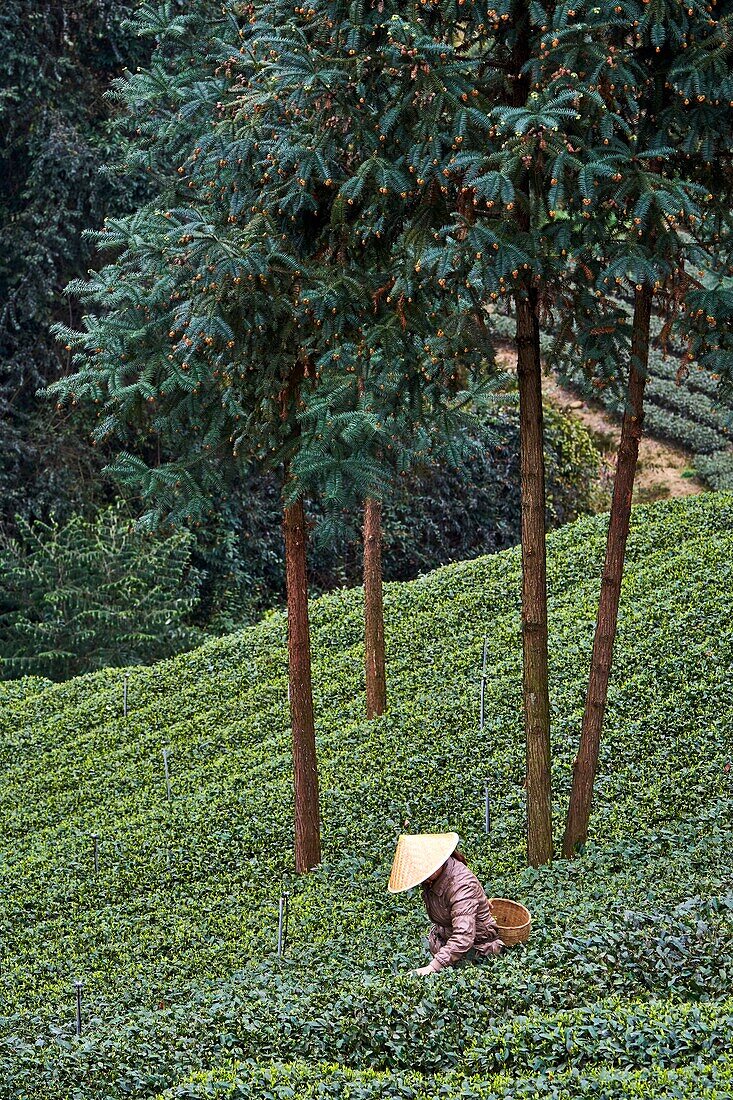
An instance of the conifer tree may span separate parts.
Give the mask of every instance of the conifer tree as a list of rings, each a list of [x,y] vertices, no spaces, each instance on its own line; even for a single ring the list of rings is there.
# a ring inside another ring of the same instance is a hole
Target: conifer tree
[[[205,634],[189,624],[196,602],[197,574],[190,561],[194,540],[190,531],[180,530],[163,539],[137,534],[124,507],[118,505],[100,511],[91,522],[78,514],[65,523],[18,520],[16,536],[0,535],[0,679],[11,679],[28,674],[64,680],[104,667],[146,663],[162,659],[205,641]]]
[[[564,65],[560,54],[570,12],[509,1],[491,8],[453,3],[348,5],[332,1],[315,10],[275,2],[212,16],[206,4],[172,19],[169,7],[143,9],[137,29],[159,37],[153,64],[117,89],[138,122],[130,159],[151,169],[159,199],[103,234],[119,256],[78,291],[92,308],[84,332],[64,334],[77,353],[77,373],[57,386],[57,395],[100,403],[99,437],[114,433],[123,445],[132,424],[177,446],[177,459],[160,465],[123,452],[116,472],[139,483],[153,503],[151,518],[193,516],[208,506],[208,488],[226,479],[235,491],[251,463],[282,470],[286,533],[294,556],[289,599],[294,751],[306,745],[303,786],[297,793],[296,865],[303,870],[317,860],[317,790],[307,634],[303,498],[329,467],[347,496],[377,499],[395,461],[420,448],[420,434],[451,424],[490,352],[485,299],[514,301],[517,318],[524,477],[524,690],[527,743],[528,856],[536,864],[552,855],[539,318],[566,272],[568,251],[590,214],[572,197],[596,153],[585,134],[606,141],[605,102],[582,67]],[[564,192],[569,216],[554,218]]]
[[[504,4],[489,10],[446,3],[428,6],[380,4],[375,11],[352,5],[346,20],[342,5],[326,5],[314,32],[315,8],[295,11],[300,38],[277,75],[285,91],[317,85],[331,112],[325,131],[332,122],[344,142],[354,129],[371,154],[340,194],[339,224],[344,225],[343,200],[356,207],[348,232],[370,248],[371,263],[383,273],[369,289],[375,303],[374,338],[366,339],[363,317],[357,346],[341,344],[342,334],[334,331],[328,336],[347,371],[368,382],[367,401],[384,388],[364,347],[385,344],[384,306],[392,303],[390,340],[395,341],[395,312],[402,328],[419,335],[414,347],[431,365],[446,359],[446,340],[454,360],[469,355],[476,336],[486,342],[485,295],[516,298],[520,356],[524,464],[525,565],[524,574],[525,708],[528,754],[528,849],[531,862],[542,862],[552,855],[544,553],[544,505],[538,311],[541,281],[561,274],[573,224],[552,224],[545,184],[552,165],[554,190],[570,187],[582,163],[565,132],[569,121],[583,121],[581,109],[605,110],[599,96],[584,95],[577,74],[556,66],[554,53],[541,40],[549,17],[540,5]],[[326,382],[325,364],[320,361],[319,399],[326,413],[326,427],[316,438],[329,437],[332,408]],[[393,265],[386,282],[382,239],[399,242],[400,265]],[[385,232],[396,205],[403,233]],[[319,55],[312,47],[325,30],[330,48]],[[367,459],[367,481],[379,464],[372,449]],[[358,287],[365,256],[349,271]],[[448,291],[436,308],[432,299],[436,285]],[[314,158],[307,158],[301,185],[307,185]],[[337,254],[342,266],[354,258],[344,247]],[[336,41],[348,47],[343,55],[332,49]],[[452,298],[454,274],[460,274],[457,292]],[[308,115],[299,106],[293,114],[301,120]],[[375,182],[384,200],[373,201]],[[342,321],[354,303],[344,302]],[[465,270],[465,256],[477,256]],[[312,472],[307,463],[302,485]],[[361,146],[347,143],[347,153]],[[348,468],[342,453],[340,471]],[[411,255],[414,268],[403,263]]]
[[[282,471],[287,565],[291,712],[295,781],[295,863],[304,872],[320,860],[318,788],[310,670],[303,496],[317,480],[321,453],[345,446],[338,475],[349,492],[382,483],[389,451],[402,452],[384,423],[422,431],[424,418],[451,418],[463,381],[483,372],[489,342],[476,317],[476,303],[442,297],[439,319],[434,285],[414,280],[415,245],[444,225],[455,200],[455,187],[435,183],[433,127],[455,136],[472,64],[446,53],[439,98],[430,62],[456,34],[456,15],[428,30],[420,7],[405,21],[397,4],[370,7],[332,3],[318,11],[274,2],[240,11],[237,5],[213,17],[206,4],[173,18],[169,6],[142,9],[136,30],[157,37],[152,64],[116,86],[136,125],[128,161],[148,167],[159,197],[128,218],[109,223],[100,237],[116,258],[87,282],[71,287],[89,307],[82,332],[60,330],[75,355],[75,373],[52,388],[58,399],[99,405],[98,439],[113,435],[123,447],[114,472],[138,485],[150,502],[149,523],[192,521],[209,507],[210,490],[226,481],[236,493],[252,463]],[[155,464],[123,449],[133,430],[165,441],[172,460]],[[415,38],[425,54],[416,62]]]
[[[475,81],[447,171],[460,179],[462,200],[441,248],[422,262],[442,278],[456,275],[467,291],[515,312],[518,361],[522,466],[522,608],[524,720],[526,741],[527,849],[529,862],[538,865],[553,858],[545,541],[545,504],[540,343],[540,308],[546,311],[559,299],[575,242],[585,237],[587,212],[574,198],[587,164],[595,160],[610,122],[605,119],[606,106],[583,66],[584,36],[570,37],[576,64],[567,64],[568,9],[564,6],[519,3],[508,0],[486,9],[478,26],[464,37],[477,61]]]
[[[717,307],[729,310],[720,277],[726,262],[720,256],[718,229],[729,214],[730,200],[715,182],[729,177],[733,123],[733,84],[730,76],[733,6],[632,1],[612,5],[579,7],[578,16],[597,45],[598,88],[618,120],[603,159],[590,167],[583,180],[584,195],[594,207],[594,224],[577,270],[588,292],[575,324],[576,346],[595,387],[617,384],[619,363],[627,362],[626,395],[588,689],[563,845],[564,854],[570,858],[586,838],[610,676],[639,443],[642,433],[652,314],[654,306],[663,319],[662,340],[665,344],[687,327],[691,311],[706,318],[707,332],[715,328]],[[695,347],[705,363],[724,373],[730,368],[725,339],[709,341],[698,331]],[[630,325],[624,303],[609,297],[631,292],[634,307]],[[717,290],[699,287],[696,270],[708,272]]]

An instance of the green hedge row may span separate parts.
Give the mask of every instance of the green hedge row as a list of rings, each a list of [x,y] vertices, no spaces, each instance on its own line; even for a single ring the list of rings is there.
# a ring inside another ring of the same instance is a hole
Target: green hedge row
[[[649,401],[645,406],[645,429],[654,436],[668,441],[694,453],[703,454],[710,454],[725,448],[728,442],[728,436],[721,430],[717,430],[695,420],[686,415],[682,415]]]
[[[660,378],[652,375],[647,384],[646,392],[652,406],[661,406],[697,424],[707,426],[725,438],[729,436],[720,414],[709,397],[701,392],[692,391],[670,380]]]
[[[708,371],[691,363],[688,373],[683,372],[680,388],[682,392],[701,393],[716,402],[718,391],[718,380]],[[650,366],[650,373],[652,377],[677,383],[677,379],[681,365],[680,353],[665,355],[658,351],[651,350],[649,358]]]
[[[717,380],[713,375],[692,365],[676,382],[682,365],[682,349],[671,349],[669,356],[652,349],[649,356],[649,375],[645,403],[645,427],[651,434],[692,452],[695,456],[695,468],[700,477],[713,489],[730,489],[733,484],[730,477],[728,456],[733,455],[731,447],[731,429],[733,425],[733,408],[719,401]],[[511,342],[514,338],[514,320],[504,315],[492,314],[492,326],[498,339]],[[600,399],[611,413],[621,416],[624,409],[624,395],[609,389],[600,393]],[[541,338],[542,351],[547,354],[552,346],[552,338],[544,334]]]
[[[587,1097],[596,1100],[617,1100],[647,1097],[656,1100],[726,1100],[733,1093],[733,1057],[728,1054],[713,1061],[672,1068],[651,1067],[640,1070],[604,1068],[585,1073],[572,1070],[563,1073],[515,1078],[505,1075],[488,1078],[447,1075],[425,1079],[415,1074],[400,1076],[325,1064],[313,1066],[303,1063],[260,1066],[255,1063],[225,1067],[215,1073],[198,1074],[162,1095],[160,1100],[204,1100],[213,1096],[225,1100],[290,1100],[294,1098],[332,1098],[355,1100],[444,1100],[449,1097],[477,1100],[535,1100],[540,1096],[561,1100],[574,1100]]]
[[[540,961],[550,948],[547,936],[532,958],[521,952],[484,972],[463,968],[428,986],[401,975],[390,976],[356,967],[343,950],[334,960],[308,949],[284,963],[255,964],[224,981],[189,983],[152,1005],[140,1006],[140,984],[133,979],[123,1014],[107,1020],[99,1013],[80,1042],[73,1038],[71,1025],[50,1028],[35,1020],[36,1034],[18,1017],[11,1018],[16,1034],[4,1046],[4,1096],[149,1096],[190,1074],[193,1067],[225,1065],[232,1060],[263,1063],[303,1061],[357,1066],[386,1074],[399,1085],[406,1074],[430,1077],[450,1070],[453,1083],[461,1077],[484,1081],[509,1074],[520,1083],[529,1075],[549,1080],[567,1073],[588,1079],[604,1066],[627,1070],[710,1062],[726,1052],[733,1016],[729,969],[704,990],[702,1003],[685,1003],[679,998],[696,994],[675,979],[675,971],[690,969],[680,958],[686,940],[700,934],[700,922],[731,911],[733,897],[689,909],[686,933],[674,928],[675,943],[667,942],[660,953],[678,957],[666,974],[674,1000],[659,986],[660,999],[625,1001],[623,992],[571,1011],[562,1009],[562,983],[567,999],[589,997],[586,981],[573,982],[570,959],[564,958],[562,982],[551,964],[544,975]],[[707,973],[714,973],[717,959],[730,952],[730,929],[711,949]],[[621,926],[626,938],[633,940],[633,924],[644,917],[637,912]],[[72,1090],[92,1067],[96,1075],[84,1093]],[[647,937],[627,957],[655,951],[655,944]],[[601,945],[597,923],[588,938]],[[582,971],[583,954],[579,951],[574,960]],[[616,957],[616,969],[624,968],[624,956]],[[552,998],[545,997],[546,986],[555,987]]]
[[[724,491],[733,491],[733,452],[728,450],[705,454],[695,455],[695,467],[700,476],[715,490]]]

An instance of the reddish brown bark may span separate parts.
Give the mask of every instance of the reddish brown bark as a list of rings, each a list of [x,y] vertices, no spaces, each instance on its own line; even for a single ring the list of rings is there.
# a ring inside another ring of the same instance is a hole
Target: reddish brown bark
[[[611,670],[627,538],[629,532],[632,497],[644,416],[643,402],[648,363],[652,291],[648,285],[635,292],[630,368],[626,409],[621,430],[608,531],[606,552],[591,661],[591,666],[579,748],[574,765],[573,781],[563,843],[563,854],[570,859],[587,837],[594,785]]]
[[[551,795],[550,716],[549,708],[545,512],[545,485],[543,439],[543,420],[537,291],[532,287],[516,296],[516,333],[520,406],[522,574],[523,698],[526,744],[527,860],[533,867],[549,862],[553,855]]]
[[[551,794],[551,780],[545,522],[545,485],[540,345],[537,289],[528,281],[515,294],[520,414],[522,567],[523,704],[526,746],[527,857],[529,864],[536,866],[551,861],[553,854]],[[530,14],[527,6],[518,3],[511,6],[515,31],[508,101],[516,107],[525,105],[530,89],[530,80],[525,68],[530,56]],[[515,215],[518,228],[526,233],[530,231],[531,181],[528,172],[519,187]]]
[[[283,524],[285,551],[288,621],[289,693],[292,739],[295,819],[294,840],[296,873],[305,873],[321,862],[319,795],[312,689],[306,558],[307,531],[302,500],[284,508]]]
[[[365,657],[367,719],[383,714],[386,708],[386,674],[381,549],[381,503],[373,498],[366,498],[364,510],[364,559],[363,563],[364,597]]]

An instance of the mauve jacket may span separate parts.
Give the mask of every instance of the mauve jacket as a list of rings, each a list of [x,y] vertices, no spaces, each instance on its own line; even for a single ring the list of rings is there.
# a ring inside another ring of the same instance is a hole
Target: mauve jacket
[[[433,957],[433,968],[437,970],[456,964],[472,947],[481,956],[500,953],[503,945],[499,939],[496,923],[492,917],[488,899],[478,879],[467,866],[450,856],[436,881],[422,884],[423,899],[428,915],[433,922],[429,943]]]

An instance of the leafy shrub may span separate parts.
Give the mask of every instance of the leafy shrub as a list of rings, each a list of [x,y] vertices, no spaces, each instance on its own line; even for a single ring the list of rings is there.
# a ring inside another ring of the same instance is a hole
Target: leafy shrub
[[[128,718],[122,716],[122,674],[108,669],[59,685],[28,685],[0,707],[0,786],[4,1039],[0,1041],[0,1097],[80,1100],[217,1095],[359,1097],[594,1097],[725,1096],[732,1076],[726,1048],[733,1015],[733,790],[730,775],[733,717],[723,705],[733,653],[728,593],[733,583],[733,496],[708,494],[634,510],[591,839],[581,859],[525,869],[521,708],[520,557],[516,549],[386,588],[389,711],[374,723],[363,721],[360,593],[336,591],[312,604],[325,863],[310,876],[292,878],[291,785],[284,616],[274,613],[257,626],[131,675]],[[425,920],[418,897],[386,895],[385,884],[396,835],[406,823],[416,831],[455,827],[490,893],[523,899],[535,920],[529,943],[484,966],[465,966],[420,983],[405,973],[420,960]],[[579,728],[607,521],[599,515],[558,530],[549,539],[555,816],[560,825]],[[277,901],[284,888],[290,892],[290,943],[284,960],[276,956]],[[484,635],[489,645],[485,732],[478,731],[478,680]],[[83,979],[83,1037],[73,1038],[73,978]],[[488,776],[494,823],[490,838],[483,832],[484,779]],[[168,745],[173,801],[167,802],[161,748]],[[100,873],[94,873],[91,833],[99,834]]]
[[[733,1088],[733,1060],[729,1054],[710,1062],[690,1064],[670,1069],[654,1066],[640,1070],[602,1068],[586,1073],[575,1070],[513,1078],[505,1074],[487,1078],[453,1074],[443,1074],[428,1078],[413,1074],[398,1075],[325,1064],[313,1066],[305,1063],[275,1064],[263,1067],[255,1063],[232,1065],[214,1073],[196,1074],[175,1089],[166,1090],[161,1100],[203,1100],[212,1096],[227,1100],[288,1100],[293,1096],[305,1098],[352,1097],[359,1100],[443,1100],[447,1097],[473,1097],[477,1100],[533,1100],[537,1097],[550,1095],[557,1100],[592,1097],[596,1100],[620,1100],[624,1097],[648,1097],[660,1100],[721,1100]]]
[[[190,565],[193,537],[184,531],[165,539],[145,538],[133,533],[131,521],[118,509],[106,509],[91,522],[78,515],[64,524],[20,521],[18,538],[0,538],[0,574],[4,578],[0,595],[0,670],[7,678],[22,672],[59,679],[111,664],[147,662],[189,647],[201,640],[201,632],[185,624],[194,604],[197,578]]]
[[[597,480],[600,466],[600,456],[588,432],[579,420],[562,412],[550,403],[545,408],[545,420],[546,497],[548,506],[548,525],[551,530],[560,523],[568,523],[582,515],[595,509]],[[519,471],[517,471],[517,485],[519,482]],[[516,542],[521,537],[518,530]],[[520,448],[517,441],[517,455]]]
[[[718,395],[718,381],[709,371],[690,364],[689,369],[683,372],[680,386],[681,392],[701,393],[715,401]],[[652,377],[677,383],[677,379],[680,373],[681,361],[678,355],[663,355],[659,352],[652,350],[649,357],[650,373]]]
[[[705,425],[724,435],[728,435],[721,420],[720,415],[713,402],[707,395],[689,390],[675,382],[651,376],[648,382],[646,391],[651,403],[664,407],[701,425]]]
[[[728,440],[723,431],[715,429],[691,419],[686,415],[681,415],[671,411],[665,407],[650,402],[645,404],[645,428],[654,436],[667,440],[695,453],[709,454],[721,450],[726,447]]]
[[[733,452],[729,450],[715,452],[711,454],[696,454],[694,464],[698,474],[715,490],[733,491]]]
[[[51,685],[52,681],[37,677],[28,676],[10,681],[0,682],[0,702],[4,705],[9,703],[23,700],[44,690]]]

